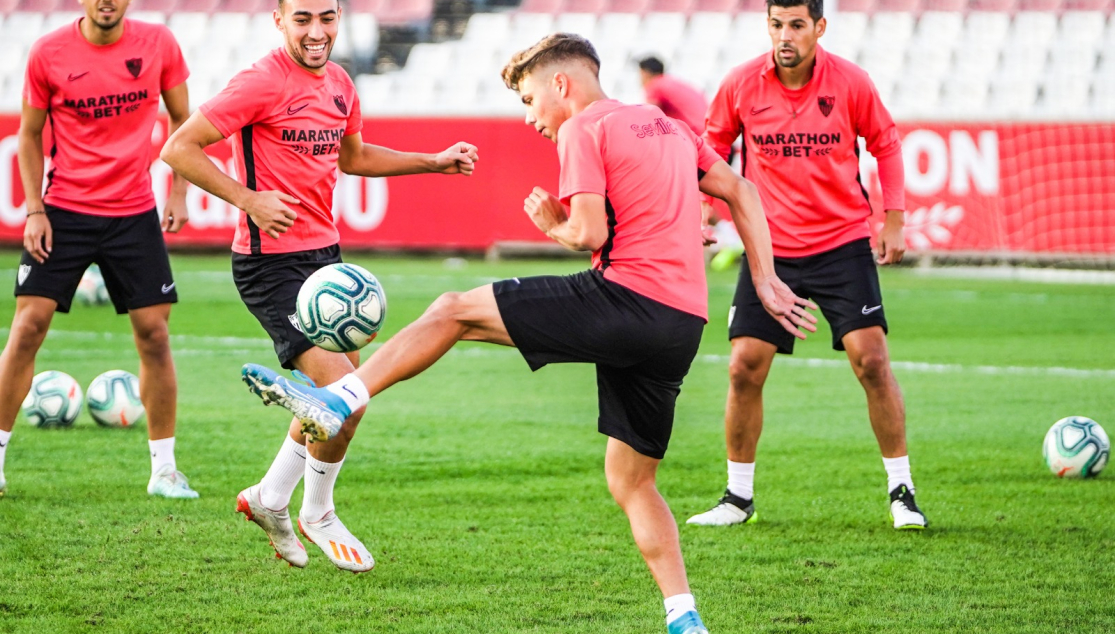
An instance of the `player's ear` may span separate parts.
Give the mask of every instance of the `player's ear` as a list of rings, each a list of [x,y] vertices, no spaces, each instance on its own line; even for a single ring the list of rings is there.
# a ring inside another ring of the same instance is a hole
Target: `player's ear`
[[[824,35],[827,28],[827,20],[825,17],[821,17],[816,24],[816,34],[818,38]]]
[[[564,72],[556,72],[552,80],[552,86],[559,96],[563,98],[567,97],[569,92],[569,78]]]
[[[277,30],[284,31],[282,20],[282,14],[279,9],[273,9],[273,17]]]

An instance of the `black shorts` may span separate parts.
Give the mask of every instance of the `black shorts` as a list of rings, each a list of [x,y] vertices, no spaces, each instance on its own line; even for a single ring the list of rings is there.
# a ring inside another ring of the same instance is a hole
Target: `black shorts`
[[[320,249],[276,254],[247,255],[232,253],[232,268],[233,278],[243,302],[272,339],[275,352],[283,368],[294,369],[292,360],[315,345],[303,335],[296,317],[296,301],[299,290],[308,277],[322,267],[342,261],[338,244]]]
[[[661,460],[671,437],[676,397],[699,347],[705,320],[653,300],[605,279],[600,271],[591,270],[564,277],[550,276],[515,278],[494,283],[495,298],[507,332],[533,371],[551,363],[583,362],[596,364],[599,406],[598,430],[627,444],[641,454]]]
[[[812,299],[820,308],[832,331],[832,345],[835,350],[845,350],[841,339],[849,332],[878,325],[887,331],[880,286],[873,252],[868,239],[860,239],[816,255],[797,258],[774,258],[776,274],[800,297]],[[756,293],[745,256],[742,263],[733,304],[729,316],[729,338],[752,337],[776,345],[779,353],[792,354],[795,340],[763,307]]]
[[[53,240],[52,250],[45,263],[39,265],[26,250],[22,254],[14,296],[24,295],[44,297],[57,301],[57,312],[68,313],[77,287],[86,269],[95,262],[99,266],[108,292],[117,313],[124,314],[131,310],[178,301],[166,246],[156,209],[130,216],[102,216],[73,212],[46,204],[45,209],[52,228]]]

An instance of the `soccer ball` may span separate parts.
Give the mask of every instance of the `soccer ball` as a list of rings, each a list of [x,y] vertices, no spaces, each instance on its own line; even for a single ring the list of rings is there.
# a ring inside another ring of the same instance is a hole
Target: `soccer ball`
[[[1086,478],[1098,475],[1106,465],[1110,451],[1110,442],[1108,436],[1099,424],[1089,418],[1078,416],[1071,416],[1057,421],[1046,434],[1043,446],[1043,456],[1048,467],[1057,477]]]
[[[111,370],[96,377],[89,386],[87,392],[87,404],[90,414],[99,425],[110,427],[129,427],[143,421],[146,409],[140,399],[139,382],[136,376],[124,370]]]
[[[313,273],[302,285],[296,300],[296,317],[301,330],[310,341],[324,349],[336,352],[351,352],[361,348],[373,340],[381,327],[386,314],[386,296],[376,277],[358,265],[339,263],[326,266]]]
[[[22,404],[22,410],[25,417],[33,426],[41,428],[68,427],[72,425],[80,412],[83,401],[82,389],[75,379],[67,374],[57,371],[45,371],[33,377],[31,388]]]
[[[80,280],[75,293],[75,298],[84,305],[100,305],[107,304],[110,300],[108,292],[102,275],[97,264],[92,264],[85,272]]]

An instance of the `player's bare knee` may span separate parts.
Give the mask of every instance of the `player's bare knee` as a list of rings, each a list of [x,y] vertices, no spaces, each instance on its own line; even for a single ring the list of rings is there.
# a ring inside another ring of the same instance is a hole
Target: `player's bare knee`
[[[41,346],[48,332],[50,323],[50,316],[45,317],[33,311],[19,311],[13,320],[8,346],[15,346],[15,350],[21,353],[29,353],[34,354]]]
[[[655,474],[641,471],[622,469],[606,469],[606,478],[609,490],[617,504],[621,507],[625,507],[629,499],[643,488],[655,489]]]
[[[885,351],[868,351],[860,355],[852,361],[853,368],[857,377],[862,383],[872,385],[879,385],[889,382],[890,370],[889,358]]]
[[[138,352],[145,356],[161,356],[170,354],[169,331],[167,324],[162,322],[147,324],[138,324],[134,326],[134,333]]]
[[[761,389],[769,373],[770,363],[763,355],[750,353],[745,350],[734,350],[729,359],[729,377],[733,387],[738,390],[755,389]]]

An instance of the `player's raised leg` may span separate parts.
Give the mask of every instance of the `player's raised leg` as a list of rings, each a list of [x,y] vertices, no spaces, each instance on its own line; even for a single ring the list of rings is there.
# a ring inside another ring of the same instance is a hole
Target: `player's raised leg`
[[[135,343],[140,360],[139,378],[141,399],[147,412],[149,443],[152,463],[148,494],[169,498],[190,499],[198,498],[198,494],[190,488],[187,479],[177,468],[174,449],[175,442],[177,390],[176,371],[170,348],[168,326],[171,304],[158,304],[129,311]]]
[[[890,494],[890,511],[896,530],[916,530],[925,528],[929,523],[916,503],[906,443],[905,422],[905,408],[902,393],[891,369],[885,334],[881,326],[852,330],[842,338],[851,365],[866,394],[870,421],[881,451],[888,478],[887,488]]]
[[[763,424],[763,408],[762,391],[777,349],[775,345],[753,337],[733,338],[729,366],[729,386],[725,417],[725,430],[728,458],[728,480],[724,495],[712,509],[690,518],[688,524],[715,526],[741,524],[757,519],[754,503],[754,479],[756,451]]]
[[[7,486],[4,470],[5,458],[15,421],[24,398],[29,391],[34,373],[35,357],[47,334],[57,303],[49,298],[25,295],[16,298],[16,308],[7,342],[0,356],[0,440],[0,498],[6,494]]]
[[[634,539],[665,600],[667,628],[670,634],[708,634],[699,617],[689,586],[681,551],[676,521],[666,502],[656,488],[656,473],[660,460],[639,453],[626,444],[614,438],[609,438],[606,451],[605,470],[609,491],[628,517]]]

